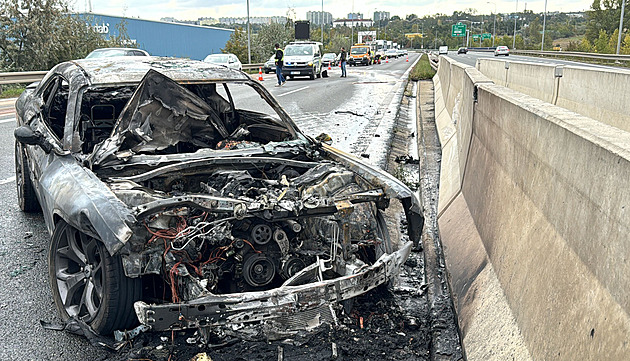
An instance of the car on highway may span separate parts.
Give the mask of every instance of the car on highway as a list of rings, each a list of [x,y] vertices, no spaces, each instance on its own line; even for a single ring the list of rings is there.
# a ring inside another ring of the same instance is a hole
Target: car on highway
[[[497,46],[494,51],[494,56],[502,55],[509,56],[509,48],[506,46]]]
[[[468,50],[466,47],[459,47],[457,53],[458,54],[467,54]]]
[[[101,58],[105,57],[128,56],[150,56],[149,53],[144,50],[135,48],[100,48],[94,50],[87,55],[85,59]]]
[[[438,55],[447,54],[448,54],[448,46],[440,46],[438,50]]]
[[[395,49],[388,49],[385,53],[385,58],[389,59],[392,58],[398,58],[398,51]]]
[[[232,335],[278,337],[309,329],[335,318],[336,305],[395,279],[414,245],[419,246],[423,225],[422,208],[414,192],[391,174],[329,145],[330,137],[324,134],[314,138],[304,134],[264,86],[243,72],[209,63],[185,59],[136,57],[74,60],[54,66],[36,87],[28,87],[16,101],[15,164],[19,208],[26,212],[41,212],[51,238],[48,251],[48,272],[54,303],[65,324],[86,326],[101,335],[142,325],[143,330],[170,331],[193,328],[201,332],[226,330]]]
[[[205,57],[204,62],[209,63],[220,65],[233,69],[242,70],[242,64],[236,55],[231,53],[225,54],[211,54]]]
[[[335,66],[337,65],[337,54],[333,53],[325,53],[322,58],[322,62],[324,67]]]
[[[263,70],[265,74],[274,73],[275,73],[276,69],[275,59],[275,55],[274,53],[263,65]]]
[[[321,43],[312,41],[295,41],[288,44],[284,50],[284,58],[282,70],[282,74],[292,80],[295,76],[307,76],[312,80],[323,76],[327,77],[327,70],[324,70],[322,63],[323,48]]]

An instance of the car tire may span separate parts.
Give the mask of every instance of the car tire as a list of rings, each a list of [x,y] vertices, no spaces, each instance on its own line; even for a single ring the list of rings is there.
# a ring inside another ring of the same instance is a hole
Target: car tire
[[[133,305],[135,301],[141,299],[141,280],[129,278],[124,274],[120,255],[111,256],[102,242],[76,229],[61,219],[56,226],[50,244],[48,257],[49,271],[49,279],[55,304],[63,320],[67,320],[72,317],[78,318],[85,322],[97,333],[103,335],[108,335],[119,329],[129,329],[138,324]]]
[[[21,210],[27,213],[33,213],[41,211],[41,207],[36,195],[35,190],[29,175],[30,172],[23,146],[16,141],[15,144],[15,157],[16,179],[16,185],[18,201],[18,204]]]

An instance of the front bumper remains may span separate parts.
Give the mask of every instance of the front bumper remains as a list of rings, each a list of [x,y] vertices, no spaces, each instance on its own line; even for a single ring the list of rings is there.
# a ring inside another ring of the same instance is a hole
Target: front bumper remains
[[[399,273],[402,266],[410,254],[412,242],[406,242],[398,251],[381,256],[373,265],[363,267],[353,274],[327,280],[310,282],[302,285],[291,285],[309,274],[321,275],[325,262],[314,263],[286,281],[282,286],[272,290],[219,295],[210,294],[186,303],[150,304],[140,301],[134,303],[135,311],[141,324],[145,325],[156,331],[231,325],[245,327],[249,324],[259,324],[269,322],[281,323],[286,331],[308,330],[316,327],[327,318],[312,311],[316,310],[329,309],[333,303],[349,299],[364,293],[395,278]]]
[[[282,72],[283,76],[291,75],[292,76],[308,76],[313,75],[315,74],[315,70],[313,67],[309,66],[286,66],[286,65],[282,68]]]

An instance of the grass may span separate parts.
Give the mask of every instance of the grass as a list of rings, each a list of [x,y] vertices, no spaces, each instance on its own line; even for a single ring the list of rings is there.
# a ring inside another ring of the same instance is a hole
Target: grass
[[[413,69],[410,74],[410,79],[413,81],[426,80],[430,79],[435,75],[435,71],[431,68],[430,61],[427,54],[423,54]]]
[[[21,86],[14,86],[8,85],[10,86],[3,87],[1,92],[0,93],[0,99],[14,98],[19,97],[24,90],[25,88]]]

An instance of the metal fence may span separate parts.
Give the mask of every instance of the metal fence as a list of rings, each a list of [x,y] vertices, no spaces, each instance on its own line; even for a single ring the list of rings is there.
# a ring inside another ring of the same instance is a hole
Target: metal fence
[[[564,51],[545,51],[523,50],[511,50],[511,53],[515,54],[524,55],[542,56],[547,57],[564,57],[580,59],[593,59],[613,61],[622,62],[630,61],[630,55],[603,54],[597,53],[572,52]]]

